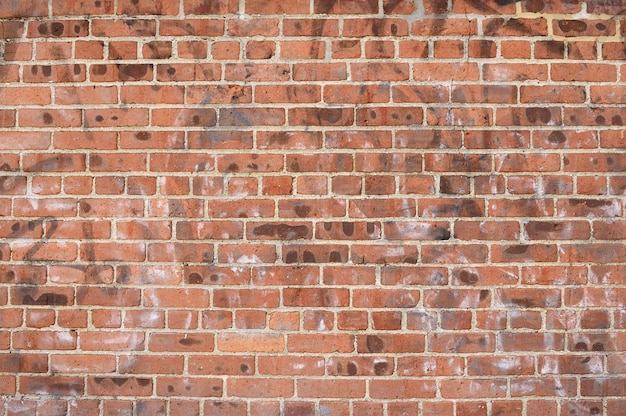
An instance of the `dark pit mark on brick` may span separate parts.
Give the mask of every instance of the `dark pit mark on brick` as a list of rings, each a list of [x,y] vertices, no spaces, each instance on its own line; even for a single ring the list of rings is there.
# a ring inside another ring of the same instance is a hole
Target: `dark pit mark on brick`
[[[295,172],[299,172],[300,170],[300,166],[298,161],[294,159],[290,165],[290,170]]]
[[[193,284],[202,284],[203,282],[202,276],[198,273],[190,273],[188,277],[188,283]]]
[[[459,274],[459,280],[464,283],[469,285],[473,285],[477,283],[479,280],[479,276],[475,273],[470,272],[466,270],[462,270]]]
[[[576,351],[588,351],[588,345],[584,342],[579,342],[575,344],[574,349]]]
[[[311,251],[305,250],[303,254],[303,262],[310,263],[314,263],[317,261],[315,255]]]
[[[96,121],[98,122],[102,122],[104,121],[104,117],[101,115],[97,115],[95,118]]]
[[[179,340],[179,344],[186,346],[190,346],[202,344],[202,341],[194,338],[183,338]]]
[[[612,125],[616,125],[620,126],[623,125],[623,121],[621,117],[618,115],[616,115],[612,117],[611,122],[612,120]]]
[[[595,122],[598,124],[602,125],[606,124],[606,120],[604,116],[600,115],[599,115],[595,118]]]
[[[240,369],[242,373],[247,373],[249,370],[250,369],[248,365],[244,363],[243,363],[240,365]]]
[[[357,365],[353,362],[348,362],[346,368],[347,366],[347,373],[349,376],[353,376],[357,374],[358,370]]]
[[[42,72],[44,76],[49,77],[51,76],[52,72],[52,67],[48,65],[44,65],[40,68],[42,68]]]
[[[330,124],[334,124],[340,120],[343,113],[341,109],[328,109],[324,108],[317,111],[317,119],[320,124],[324,121]]]
[[[4,274],[0,280],[1,282],[6,283],[14,282],[15,278],[15,272],[11,270],[4,273]]]
[[[341,253],[337,252],[338,251],[333,251],[332,253],[331,251],[329,258],[329,262],[334,263],[340,263],[344,261],[342,258]]]
[[[234,163],[232,163],[226,168],[226,172],[237,172],[239,171],[239,167],[238,164]]]
[[[106,65],[94,65],[91,67],[94,75],[101,75],[99,76],[106,74],[107,70],[108,70]]]
[[[557,23],[559,27],[564,33],[575,32],[583,32],[587,29],[587,25],[584,21],[578,20],[562,20]]]
[[[90,164],[93,166],[101,166],[103,162],[102,158],[98,155],[91,155],[90,160]]]
[[[53,22],[51,25],[51,34],[54,36],[58,37],[62,36],[65,28],[63,24],[59,22]]]
[[[347,236],[352,236],[354,233],[354,223],[348,222],[343,222],[342,225],[342,229],[343,233]]]
[[[128,65],[121,65],[120,68],[121,69],[120,74],[122,76],[122,80],[133,79],[138,80],[145,76],[148,72],[149,66],[146,64],[130,64]]]
[[[296,263],[298,260],[298,255],[296,251],[289,251],[286,256],[285,258],[285,262],[288,263]]]
[[[125,384],[129,381],[128,380],[127,378],[111,378],[112,382],[119,387],[123,386]]]
[[[479,295],[479,300],[482,301],[488,298],[490,293],[489,290],[483,289],[484,290],[480,290]]]
[[[535,107],[531,108],[528,108],[525,110],[526,116],[529,121],[533,123],[540,122],[545,124],[549,123],[552,117],[550,110],[546,108]]]
[[[558,131],[553,131],[548,137],[548,141],[553,144],[560,144],[564,143],[567,139],[567,137],[562,132]]]
[[[80,65],[76,64],[73,67],[74,76],[75,75],[80,75],[82,73],[82,69]]]
[[[151,139],[151,133],[149,132],[144,131],[140,132],[137,132],[135,135],[136,138],[141,141],[146,141],[150,139]]]
[[[51,114],[47,112],[44,112],[43,115],[43,120],[44,124],[48,125],[52,124],[54,120]]]
[[[81,201],[79,204],[81,210],[86,213],[90,212],[92,208],[90,204],[84,201]]]
[[[367,223],[366,226],[366,230],[368,234],[374,234],[376,231],[376,224],[374,223]]]
[[[514,255],[526,253],[528,250],[529,246],[527,245],[513,245],[515,246],[510,246],[505,249],[504,251],[509,254],[514,254]]]
[[[294,208],[294,212],[295,212],[297,216],[302,218],[307,216],[310,213],[311,209],[309,206],[303,205],[296,205]]]
[[[373,335],[368,335],[366,338],[366,345],[369,352],[374,353],[378,353],[383,351],[384,347],[384,343],[382,339],[377,336]]]
[[[389,366],[387,362],[378,362],[374,364],[374,373],[379,376],[387,374]]]
[[[167,390],[171,393],[175,391],[173,390],[175,390],[173,385],[168,385]]]
[[[592,351],[598,352],[606,350],[604,344],[600,342],[597,342],[592,345]]]

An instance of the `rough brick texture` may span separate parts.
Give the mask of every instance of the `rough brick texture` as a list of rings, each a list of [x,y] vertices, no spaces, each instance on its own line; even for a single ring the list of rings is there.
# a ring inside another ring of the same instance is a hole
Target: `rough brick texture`
[[[626,2],[621,0],[124,0],[2,0],[0,8],[0,415],[207,415],[620,416],[626,414],[626,132]]]

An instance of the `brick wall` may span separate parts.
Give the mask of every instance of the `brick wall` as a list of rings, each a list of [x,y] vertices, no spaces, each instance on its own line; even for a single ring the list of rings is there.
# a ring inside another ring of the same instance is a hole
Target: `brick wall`
[[[509,4],[487,0],[3,0],[0,11],[0,415],[275,415],[550,416],[626,414],[626,223],[623,219],[626,188],[626,64],[626,3],[619,0],[530,0]]]

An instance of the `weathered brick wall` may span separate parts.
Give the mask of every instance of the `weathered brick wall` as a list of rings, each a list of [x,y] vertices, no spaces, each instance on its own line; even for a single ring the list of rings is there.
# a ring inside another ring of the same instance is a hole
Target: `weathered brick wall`
[[[626,108],[626,4],[619,0],[529,0],[511,4],[485,0],[5,0],[0,2],[0,398],[0,415],[277,415],[550,416],[626,414],[626,223],[623,219],[626,188]]]

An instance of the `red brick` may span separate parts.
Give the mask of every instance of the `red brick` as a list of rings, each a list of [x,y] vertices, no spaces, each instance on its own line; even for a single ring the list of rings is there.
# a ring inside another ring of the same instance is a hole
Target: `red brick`
[[[110,373],[115,372],[116,369],[115,356],[91,355],[83,355],[79,356],[73,355],[52,355],[50,361],[51,361],[50,368],[55,373],[84,373],[88,372],[105,373]]]
[[[217,342],[217,349],[223,352],[242,352],[246,351],[263,352],[281,352],[284,348],[284,338],[282,335],[269,333],[270,334],[256,334],[234,333],[223,333],[218,335]]]
[[[424,352],[425,337],[419,334],[381,334],[377,335],[361,335],[357,336],[357,351],[360,353],[391,353],[414,352]]]
[[[584,60],[593,61],[597,60],[598,56],[598,46],[595,42],[589,41],[573,41],[571,40],[567,42],[568,58],[571,60]]]
[[[417,36],[431,36],[436,35],[445,36],[449,36],[453,34],[461,36],[468,36],[477,34],[477,21],[474,19],[462,19],[451,17],[449,18],[426,18],[413,22],[412,27],[411,34]]]
[[[465,47],[464,42],[456,40],[439,40],[433,42],[433,57],[441,59],[455,59],[462,58],[464,54]]]
[[[14,334],[13,339],[13,347],[15,348],[27,350],[72,350],[76,348],[77,342],[77,336],[75,332],[59,331],[23,331]]]
[[[25,394],[53,395],[72,396],[79,396],[84,395],[83,378],[81,377],[51,376],[20,376],[20,393]]]
[[[344,20],[344,25],[343,29],[345,34],[347,34],[351,37],[359,37],[376,36],[380,37],[395,36],[406,36],[408,33],[408,25],[406,21],[402,19],[390,18],[386,18],[382,19],[348,19]]]
[[[65,60],[70,59],[72,54],[71,49],[71,43],[67,42],[51,42],[44,44],[38,44],[36,47],[35,52],[38,58],[44,60]]]
[[[468,44],[468,56],[471,58],[495,58],[497,54],[497,46],[495,42],[490,40],[470,40]]]
[[[255,366],[252,357],[240,356],[220,356],[220,358],[204,356],[191,356],[189,360],[189,369],[190,374],[197,375],[250,375],[254,373]]]
[[[329,353],[335,352],[346,353],[354,351],[354,336],[346,334],[307,334],[302,333],[298,334],[290,334],[287,339],[287,351],[292,352]]]
[[[494,18],[483,21],[483,31],[486,36],[497,36],[501,37],[508,36],[546,36],[548,31],[548,26],[546,20],[542,18],[534,19],[517,18],[511,19]]]
[[[213,379],[209,378],[195,379],[197,378],[159,377],[157,381],[156,391],[158,396],[179,396],[202,397],[219,397],[222,395],[223,381],[217,378]]]
[[[533,334],[515,333],[500,333],[497,340],[498,348],[504,351],[556,351],[563,350],[564,344],[564,338],[561,334],[553,333],[538,333]]]
[[[48,361],[44,355],[40,354],[7,353],[0,354],[0,368],[2,372],[11,373],[44,373],[48,371]]]
[[[352,78],[356,81],[405,81],[409,79],[409,69],[408,64],[396,63],[378,63],[363,64],[352,64],[351,68],[352,72]]]
[[[369,386],[372,398],[379,399],[404,399],[427,398],[431,398],[435,397],[437,388],[435,380],[395,380],[391,381],[387,380],[378,380],[374,379],[369,381]]]
[[[494,398],[501,398],[506,396],[506,379],[473,379],[447,379],[442,381],[441,386],[441,393],[444,398],[453,398],[466,397],[479,398],[483,397]]]
[[[324,64],[318,63],[314,64],[308,63],[296,63],[293,67],[293,79],[296,81],[334,81],[347,79],[347,68],[345,63],[332,63]]]
[[[285,18],[283,21],[283,34],[286,36],[338,36],[339,32],[338,25],[338,20],[327,17],[322,18],[324,19],[310,18],[303,19],[299,18]],[[272,7],[282,8],[282,6],[277,2],[273,2]],[[251,3],[249,7],[260,8],[256,3]],[[301,0],[297,7],[303,7]],[[264,14],[266,11],[260,11],[258,12]],[[291,13],[291,11],[286,11],[287,15]]]
[[[464,364],[463,360],[457,357],[419,357],[414,356],[410,357],[404,357],[398,358],[398,375],[403,376],[447,376],[462,375],[464,370]]]
[[[319,397],[332,398],[363,398],[365,395],[365,380],[329,379],[297,379],[298,396],[302,397],[321,398]]]
[[[235,318],[235,327],[239,329],[263,329],[266,327],[267,315],[266,311],[258,311],[253,310],[249,311],[238,311]]]

